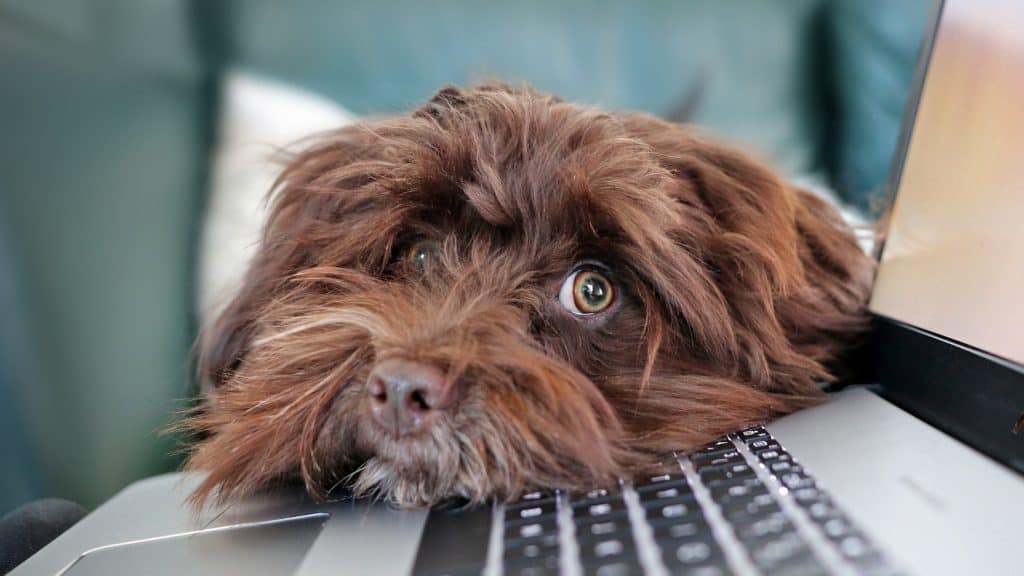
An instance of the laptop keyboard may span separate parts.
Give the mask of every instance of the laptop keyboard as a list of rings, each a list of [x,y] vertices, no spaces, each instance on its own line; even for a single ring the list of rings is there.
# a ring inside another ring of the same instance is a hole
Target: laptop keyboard
[[[714,442],[690,454],[675,454],[615,490],[597,490],[585,493],[535,492],[498,509],[501,534],[499,560],[489,564],[489,572],[517,576],[539,576],[551,574],[590,574],[608,576],[643,574],[688,574],[704,576],[735,574],[796,575],[841,574],[889,575],[897,573],[868,537],[845,515],[810,472],[788,453],[763,427],[752,427]]]

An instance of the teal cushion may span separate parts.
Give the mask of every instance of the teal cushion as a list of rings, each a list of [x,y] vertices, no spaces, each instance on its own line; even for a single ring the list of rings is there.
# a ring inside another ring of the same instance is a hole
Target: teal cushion
[[[179,398],[189,393],[193,246],[206,152],[203,82],[187,3],[166,1],[102,0],[79,2],[22,0],[5,2],[0,15],[0,111],[4,135],[0,142],[0,228],[9,233],[21,325],[21,364],[12,387],[42,481],[39,492],[95,505],[130,481],[174,466],[169,440],[159,436]]]
[[[809,72],[819,0],[793,0],[782,3],[736,0],[681,2],[546,1],[480,2],[470,0],[357,2],[234,0],[226,11],[232,24],[228,59],[230,64],[269,74],[327,95],[358,114],[393,113],[416,106],[442,85],[492,77],[528,82],[569,99],[616,109],[635,109],[666,115],[679,106],[702,76],[707,84],[693,119],[769,154],[793,174],[818,170],[820,135],[817,79]]]
[[[828,68],[835,96],[834,139],[829,161],[835,186],[843,199],[875,214],[884,207],[884,187],[895,148],[931,0],[840,0],[831,4],[827,14],[831,57]]]

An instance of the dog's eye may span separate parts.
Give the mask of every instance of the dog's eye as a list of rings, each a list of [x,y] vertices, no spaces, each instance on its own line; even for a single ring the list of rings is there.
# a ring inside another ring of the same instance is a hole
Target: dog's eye
[[[439,244],[433,240],[421,240],[413,245],[410,249],[406,257],[406,261],[413,269],[421,272],[426,269],[430,261],[436,257],[440,249]]]
[[[599,272],[588,269],[581,269],[575,271],[566,278],[559,292],[559,302],[568,311],[577,315],[587,315],[599,313],[607,309],[614,302],[614,290],[610,281]]]

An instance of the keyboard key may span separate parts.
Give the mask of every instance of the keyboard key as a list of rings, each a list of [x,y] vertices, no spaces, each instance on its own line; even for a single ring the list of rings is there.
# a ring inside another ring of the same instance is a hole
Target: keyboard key
[[[740,431],[734,435],[737,439],[747,442],[762,438],[770,438],[770,437],[766,429],[762,426],[755,426]]]
[[[775,567],[792,560],[798,559],[802,561],[804,556],[811,554],[808,546],[796,531],[783,534],[776,538],[767,540],[750,547],[749,552],[754,564],[767,572],[773,571]]]
[[[777,477],[781,483],[792,491],[795,491],[807,488],[815,488],[817,484],[815,479],[802,473],[786,473]]]
[[[558,557],[552,558],[540,558],[530,562],[525,561],[520,563],[516,563],[506,564],[503,569],[504,574],[511,576],[557,576],[560,572],[558,565]]]
[[[758,486],[763,487],[764,485],[760,478],[757,477],[756,474],[751,473],[750,475],[742,475],[742,476],[722,481],[715,482],[714,485],[707,486],[713,495],[717,490],[724,489],[735,486]]]
[[[791,557],[775,565],[771,570],[770,574],[774,575],[797,576],[828,576],[830,573],[827,569],[813,554],[808,551]]]
[[[703,454],[714,453],[736,449],[730,440],[724,438],[712,442],[701,447],[694,451],[689,455],[692,457],[696,457]]]
[[[557,542],[553,544],[543,543],[533,543],[505,549],[503,561],[506,566],[548,566],[557,568],[558,562],[560,555],[560,549]]]
[[[522,506],[518,506],[512,509],[506,509],[506,522],[510,522],[518,520],[523,520],[527,521],[538,518],[552,516],[557,513],[557,504],[553,501],[541,504]]]
[[[735,464],[725,467],[711,468],[703,470],[699,473],[702,480],[709,488],[721,483],[731,480],[749,478],[756,478],[756,475],[748,465],[744,464]]]
[[[574,497],[571,501],[571,506],[575,513],[581,510],[588,509],[589,507],[601,504],[610,504],[616,502],[622,502],[622,494],[617,493],[607,493],[599,496],[587,497]]]
[[[707,563],[695,566],[688,566],[685,573],[688,576],[724,576],[727,574],[731,574],[723,560],[715,561],[713,559],[712,563]]]
[[[602,573],[619,574],[617,573],[631,574],[635,573],[634,568],[639,569],[639,566],[634,544],[631,536],[624,538],[607,538],[580,545],[580,559],[585,568],[585,572],[595,574]]]
[[[747,446],[753,451],[757,451],[762,450],[768,448],[770,443],[772,443],[771,439],[765,438],[758,438],[747,442]]]
[[[691,461],[695,462],[724,457],[734,457],[739,456],[739,453],[731,442],[729,442],[720,449],[697,452],[690,456]]]
[[[840,553],[847,559],[855,559],[866,555],[874,551],[873,547],[862,535],[854,534],[841,539],[837,542]]]
[[[748,545],[754,543],[776,538],[788,533],[795,532],[795,527],[785,514],[781,513],[772,514],[741,526],[735,526],[737,537]]]
[[[633,486],[641,499],[652,497],[650,494],[669,489],[675,489],[680,492],[687,492],[692,494],[692,488],[686,479],[681,477],[673,480],[642,485]]]
[[[836,516],[822,523],[821,528],[827,537],[834,540],[841,539],[853,534],[855,530],[849,520],[842,516]]]
[[[694,494],[687,484],[682,486],[648,487],[653,489],[638,493],[640,500],[645,506],[649,503],[654,502],[672,500],[692,500],[696,498]]]
[[[621,517],[617,518],[585,524],[577,527],[577,537],[581,542],[596,539],[608,538],[613,536],[624,537],[632,535],[632,529],[628,517]]]
[[[619,558],[627,555],[633,552],[632,536],[628,538],[622,537],[614,537],[610,538],[606,538],[595,540],[587,543],[581,544],[580,549],[581,558],[585,563],[591,560],[613,557]]]
[[[544,520],[510,526],[506,526],[506,537],[510,539],[515,538],[531,538],[547,534],[558,532],[557,521],[553,518],[549,518]]]
[[[699,504],[694,499],[687,497],[682,498],[653,500],[641,503],[647,513],[647,517],[653,520],[664,518],[679,518],[701,512]]]
[[[546,498],[535,500],[519,500],[506,504],[505,507],[506,516],[516,513],[520,510],[540,506],[557,506],[557,497],[552,496]]]
[[[682,544],[676,547],[675,554],[677,560],[684,564],[692,564],[705,562],[711,557],[713,550],[709,544],[700,541]]]
[[[709,539],[713,538],[708,525],[703,517],[693,517],[688,519],[681,519],[680,521],[659,523],[652,526],[652,530],[655,540],[662,541],[691,540],[700,538],[705,539]]]
[[[718,575],[731,573],[717,544],[706,541],[695,541],[681,543],[674,546],[662,546],[662,558],[671,573],[700,574]]]
[[[780,512],[781,508],[769,496],[769,500],[754,501],[723,507],[722,510],[723,515],[733,524],[741,526],[752,523],[774,513]]]
[[[681,480],[685,480],[685,476],[680,469],[671,470],[670,467],[646,472],[638,475],[634,480],[633,484],[638,487],[657,485]]]
[[[780,451],[785,452],[779,443],[769,438],[760,438],[762,439],[755,440],[748,443],[748,446],[755,455],[759,455],[764,452],[769,451]]]
[[[821,503],[827,505],[831,505],[831,499],[826,493],[816,488],[803,488],[790,493],[798,505],[807,508],[816,504]]]
[[[608,502],[605,502],[589,505],[574,509],[573,514],[573,521],[578,526],[584,526],[599,522],[603,522],[628,517],[625,502],[619,499]]]
[[[504,548],[506,555],[512,554],[517,557],[534,558],[546,555],[557,555],[560,545],[558,538],[538,538],[509,540],[504,543]]]
[[[830,498],[826,497],[822,497],[817,500],[813,501],[806,505],[806,511],[811,520],[820,523],[824,522],[841,514],[835,507]],[[817,494],[821,495],[820,490]],[[798,500],[798,503],[803,503]]]
[[[739,498],[725,498],[718,503],[723,508],[723,513],[727,513],[732,510],[751,510],[755,507],[770,507],[776,503],[775,498],[765,490],[763,493],[755,494]]]
[[[775,449],[766,449],[757,454],[757,455],[762,464],[767,466],[777,462],[792,462],[793,460],[792,456],[783,450]]]
[[[595,489],[582,493],[574,494],[572,498],[574,501],[579,500],[595,499],[612,496],[619,495],[619,490],[612,490],[604,488],[598,488],[600,489]]]
[[[763,484],[757,483],[749,484],[737,484],[733,485],[725,484],[720,484],[710,489],[712,499],[722,505],[735,502],[746,501],[762,495],[768,495],[768,490]]]
[[[630,561],[613,561],[602,563],[584,565],[584,574],[598,576],[639,576],[645,573],[638,561],[632,560]]]
[[[693,459],[694,467],[698,472],[706,468],[726,466],[731,464],[744,463],[746,459],[736,451],[729,451],[715,457],[699,459]]]
[[[798,472],[803,470],[801,467],[790,460],[784,460],[782,461],[775,461],[767,465],[770,472],[777,475],[778,474],[785,473],[791,471],[796,471]]]
[[[574,516],[597,517],[607,516],[617,512],[626,510],[625,502],[620,498],[611,499],[611,500],[595,502],[588,501],[579,506],[574,506]]]

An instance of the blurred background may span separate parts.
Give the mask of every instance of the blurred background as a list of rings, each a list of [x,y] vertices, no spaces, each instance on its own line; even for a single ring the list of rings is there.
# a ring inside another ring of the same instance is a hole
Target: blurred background
[[[397,113],[415,107],[441,85],[491,78],[526,82],[569,99],[613,109],[643,110],[673,119],[681,113],[771,160],[790,177],[831,191],[853,208],[871,214],[879,205],[930,1],[924,0],[709,0],[626,2],[567,0],[325,2],[309,0],[0,0],[0,514],[33,497],[60,496],[93,507],[134,479],[174,469],[180,462],[174,438],[158,433],[195,392],[190,353],[198,328],[236,278],[259,222],[259,199],[273,173],[266,151],[316,129],[330,128],[358,116]]]

